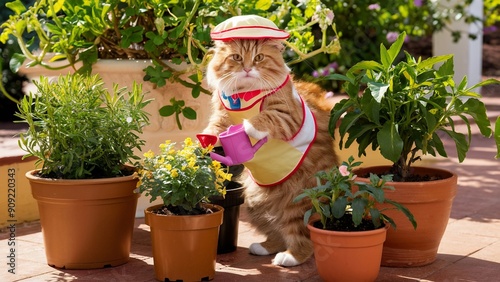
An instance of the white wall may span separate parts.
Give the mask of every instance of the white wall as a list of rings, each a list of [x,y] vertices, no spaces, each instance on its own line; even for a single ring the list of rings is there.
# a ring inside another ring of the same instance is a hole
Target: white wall
[[[459,21],[455,21],[450,27],[451,30],[457,30],[464,31],[458,43],[453,43],[453,39],[449,30],[443,30],[433,35],[433,55],[454,54],[455,74],[455,79],[458,83],[466,74],[470,85],[480,82],[482,75],[482,23],[467,24],[463,20]],[[468,8],[468,12],[475,15],[480,18],[483,18],[483,0],[474,0],[470,7]],[[441,4],[449,6],[462,1],[460,0],[440,0]],[[474,40],[468,38],[468,33],[474,33],[479,36]]]

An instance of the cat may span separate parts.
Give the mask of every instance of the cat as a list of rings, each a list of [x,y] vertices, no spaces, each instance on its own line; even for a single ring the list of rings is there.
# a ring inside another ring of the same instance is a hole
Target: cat
[[[313,246],[303,219],[305,211],[310,209],[310,202],[304,201],[295,204],[292,200],[306,188],[316,186],[315,173],[338,165],[338,158],[334,149],[333,140],[327,131],[330,111],[333,105],[325,96],[326,92],[313,83],[294,81],[283,58],[284,45],[280,39],[235,39],[214,42],[213,56],[207,67],[206,79],[209,86],[213,91],[212,100],[212,114],[203,133],[217,136],[231,125],[242,123],[247,134],[256,140],[267,138],[269,146],[276,146],[262,156],[258,156],[267,144],[258,150],[254,158],[269,158],[256,163],[249,162],[244,164],[251,172],[240,181],[246,186],[245,201],[251,223],[258,231],[267,236],[267,240],[260,243],[253,243],[249,248],[250,253],[256,255],[268,255],[275,254],[272,264],[289,267],[304,263],[313,253]],[[238,110],[247,107],[256,110],[253,117],[246,119],[239,116]],[[292,167],[292,173],[273,172],[278,168],[296,164],[299,158],[298,167]],[[261,105],[255,104],[254,97],[263,96]],[[290,143],[294,143],[299,150],[290,148]],[[303,141],[294,142],[299,139]]]

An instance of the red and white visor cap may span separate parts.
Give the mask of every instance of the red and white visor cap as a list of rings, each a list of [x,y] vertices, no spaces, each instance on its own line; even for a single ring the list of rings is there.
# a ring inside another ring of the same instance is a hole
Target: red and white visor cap
[[[285,39],[290,36],[288,32],[279,29],[271,20],[255,15],[244,15],[240,16],[235,16],[219,24],[212,30],[211,35],[212,40],[250,39],[265,39],[269,38],[274,39]]]

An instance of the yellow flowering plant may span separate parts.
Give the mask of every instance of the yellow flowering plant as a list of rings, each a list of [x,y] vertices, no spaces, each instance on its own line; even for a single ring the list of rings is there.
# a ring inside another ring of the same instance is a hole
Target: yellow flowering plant
[[[138,165],[139,168],[137,173],[139,180],[137,187],[139,192],[151,197],[151,202],[157,199],[158,197],[162,199],[165,207],[171,212],[175,214],[189,214],[198,213],[194,210],[199,210],[201,203],[208,202],[208,197],[216,195],[225,195],[226,191],[223,181],[230,180],[232,175],[225,170],[219,162],[210,158],[209,153],[214,148],[211,146],[203,148],[198,141],[193,142],[191,138],[185,138],[181,149],[176,149],[176,144],[168,140],[159,146],[160,150],[158,155],[151,151],[146,152],[142,161]]]

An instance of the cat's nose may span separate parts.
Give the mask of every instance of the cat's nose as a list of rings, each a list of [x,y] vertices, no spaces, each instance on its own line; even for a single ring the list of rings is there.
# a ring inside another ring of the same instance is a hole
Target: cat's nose
[[[250,68],[243,68],[246,73],[248,73],[253,69]]]

